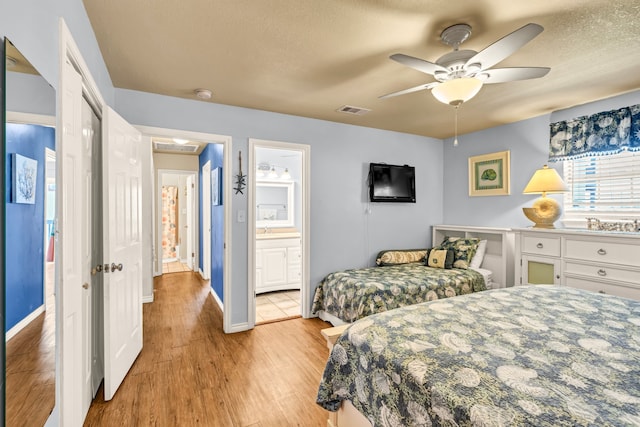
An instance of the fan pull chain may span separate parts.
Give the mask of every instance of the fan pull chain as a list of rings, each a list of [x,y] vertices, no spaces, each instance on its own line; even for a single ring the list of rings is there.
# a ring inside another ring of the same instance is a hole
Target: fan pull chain
[[[454,147],[457,147],[459,143],[457,133],[458,135],[458,111],[459,105],[456,105],[455,108],[455,132],[454,141],[453,143]]]

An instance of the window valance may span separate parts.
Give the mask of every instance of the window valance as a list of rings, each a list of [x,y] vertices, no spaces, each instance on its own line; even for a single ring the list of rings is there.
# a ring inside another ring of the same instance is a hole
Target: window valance
[[[619,109],[597,113],[592,115],[579,117],[571,120],[558,122],[550,124],[550,134],[549,161],[559,161],[589,156],[596,156],[616,154],[622,151],[640,151],[640,104]]]

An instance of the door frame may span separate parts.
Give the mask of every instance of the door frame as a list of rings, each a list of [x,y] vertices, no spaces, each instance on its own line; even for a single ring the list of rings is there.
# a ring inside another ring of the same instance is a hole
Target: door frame
[[[63,395],[65,391],[70,393],[74,389],[73,382],[74,376],[62,373],[62,368],[69,365],[74,356],[74,349],[63,348],[64,343],[63,334],[65,313],[73,308],[65,307],[63,303],[63,294],[65,286],[63,278],[62,256],[56,256],[55,284],[56,298],[56,325],[55,340],[56,344],[55,405],[48,421],[56,425],[62,425],[75,423],[79,420],[73,420],[74,412],[74,398],[76,405],[82,398],[77,391],[70,402],[66,400],[68,396]],[[65,124],[62,119],[64,93],[60,89],[67,73],[67,62],[71,64],[82,80],[82,88],[83,96],[101,120],[101,111],[106,104],[74,39],[64,19],[60,16],[59,23],[59,85],[56,94],[56,157],[60,161],[63,142],[64,128]],[[57,241],[56,248],[59,255],[63,254],[62,248],[65,243],[63,238],[65,231],[60,229],[60,219],[63,213],[63,192],[61,188],[56,195],[56,217],[55,232]],[[57,185],[63,184],[61,167],[57,167],[56,179]],[[91,328],[91,325],[81,325],[85,328]]]
[[[247,242],[248,252],[248,325],[250,329],[255,327],[256,305],[255,283],[256,279],[256,261],[255,257],[256,245],[256,211],[253,207],[256,203],[255,195],[256,185],[256,174],[252,172],[257,168],[255,152],[255,148],[269,148],[300,152],[302,156],[301,161],[302,165],[301,199],[302,212],[301,239],[302,254],[301,289],[301,314],[303,318],[311,318],[310,295],[310,171],[310,145],[277,141],[249,138],[248,147],[249,154],[248,169],[250,178],[248,182],[247,220],[248,224]]]
[[[168,175],[191,176],[197,178],[198,171],[181,170],[173,169],[157,169],[157,180],[155,184],[155,194],[157,199],[156,208],[156,229],[157,237],[155,243],[156,247],[155,251],[158,259],[156,272],[154,270],[154,276],[162,275],[162,264],[163,260],[162,251],[162,223],[161,219],[162,213],[162,194],[163,176]],[[187,215],[191,217],[192,223],[195,223],[195,230],[188,230],[187,233],[196,233],[197,236],[200,231],[200,225],[196,215],[199,207],[198,199],[194,198],[192,206],[187,206]],[[194,248],[196,263],[199,261],[198,254],[199,246],[195,241]],[[194,191],[199,191],[198,179],[194,180]]]
[[[134,126],[143,133],[143,138],[157,137],[164,138],[180,138],[199,142],[221,144],[223,147],[223,191],[224,221],[223,270],[223,283],[224,305],[230,309],[223,309],[223,329],[225,333],[229,333],[236,332],[233,327],[231,314],[232,300],[232,261],[231,257],[232,251],[232,200],[233,190],[232,185],[233,181],[232,164],[232,137],[224,135],[181,130],[146,126]],[[212,288],[211,292],[213,296]]]

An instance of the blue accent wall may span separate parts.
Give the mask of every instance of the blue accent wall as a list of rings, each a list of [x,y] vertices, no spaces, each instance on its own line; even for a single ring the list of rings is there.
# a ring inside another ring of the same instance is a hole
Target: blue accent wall
[[[10,329],[39,307],[44,304],[44,236],[45,164],[45,147],[55,150],[55,129],[38,125],[6,124],[5,187],[6,219],[7,223],[6,232],[6,315],[5,332]],[[36,204],[22,204],[12,203],[12,194],[11,187],[13,170],[11,158],[14,152],[38,161],[37,171]]]
[[[224,234],[224,208],[222,204],[217,206],[211,205],[211,262],[210,283],[212,288],[222,302],[224,302],[223,287],[223,256]],[[202,190],[203,186],[201,170],[204,165],[210,160],[212,173],[217,168],[223,165],[223,144],[208,144],[199,157],[199,174],[200,178],[199,193],[199,218],[200,224],[203,224],[203,197]],[[202,271],[203,267],[203,233],[202,228],[199,237],[199,266]],[[221,190],[225,187],[221,181],[224,178],[221,176],[219,182]],[[222,201],[223,199],[222,191],[219,196]]]

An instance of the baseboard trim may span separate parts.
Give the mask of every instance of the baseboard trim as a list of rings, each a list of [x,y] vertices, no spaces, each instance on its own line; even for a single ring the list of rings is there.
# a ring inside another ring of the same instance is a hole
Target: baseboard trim
[[[9,330],[6,333],[6,343],[36,318],[46,310],[44,304],[37,308]]]
[[[152,294],[151,296],[143,296],[142,301],[142,303],[150,303],[154,302],[154,298]]]
[[[230,329],[229,329],[228,333],[234,333],[246,331],[251,329],[248,324],[249,323],[245,322],[243,323],[235,324],[231,325]]]
[[[214,288],[210,288],[210,292],[216,302],[220,308],[223,313],[224,313],[224,305],[222,301],[220,299],[217,294],[213,289]]]

